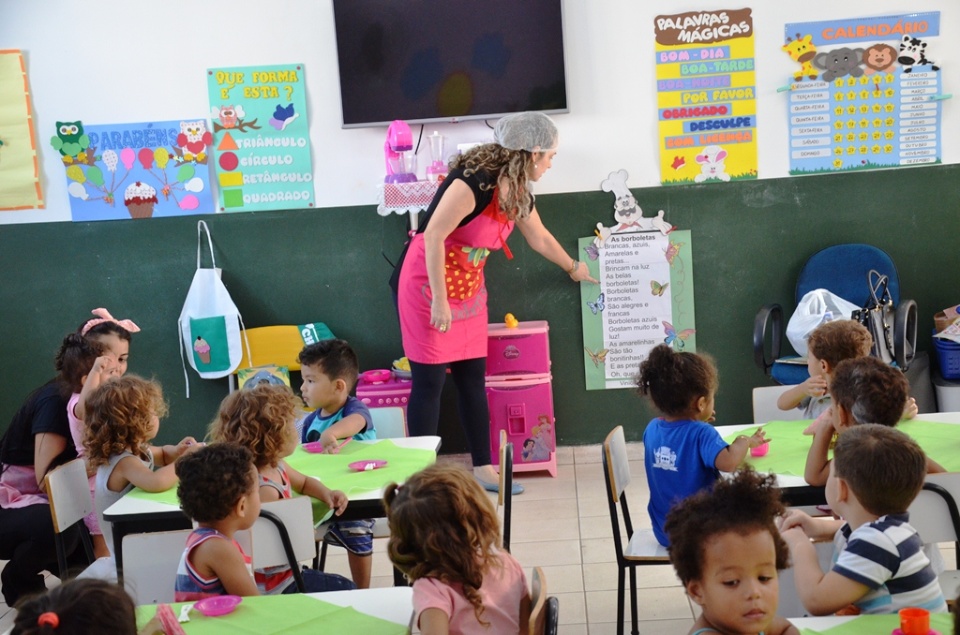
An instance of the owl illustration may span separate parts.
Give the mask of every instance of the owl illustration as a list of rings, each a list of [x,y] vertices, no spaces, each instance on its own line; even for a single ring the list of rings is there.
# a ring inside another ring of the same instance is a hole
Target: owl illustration
[[[90,142],[89,137],[85,134],[82,121],[74,122],[56,122],[57,135],[51,138],[51,145],[60,152],[64,163],[85,162],[86,158],[86,152]]]
[[[195,121],[184,121],[180,122],[181,133],[177,136],[177,143],[183,150],[183,159],[188,162],[192,161],[203,162],[206,157],[206,149],[212,142],[212,135],[207,131],[205,121],[201,120]]]
[[[212,118],[219,119],[220,125],[224,128],[230,129],[236,127],[239,120],[243,118],[245,114],[242,106],[226,105],[212,108]]]

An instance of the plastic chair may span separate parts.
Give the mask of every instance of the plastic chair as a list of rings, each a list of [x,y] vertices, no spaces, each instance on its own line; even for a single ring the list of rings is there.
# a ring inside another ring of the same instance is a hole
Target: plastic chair
[[[780,421],[799,420],[804,418],[803,411],[798,408],[793,408],[787,411],[780,410],[777,404],[777,400],[782,393],[790,388],[790,386],[767,386],[752,388],[753,423],[766,423],[770,421]]]
[[[960,512],[957,501],[960,496],[960,473],[948,473],[928,474],[922,489],[909,508],[910,524],[915,528],[924,544],[933,544],[949,542],[960,548]],[[960,570],[944,570],[939,576],[938,580],[945,598],[951,605],[960,593]],[[955,566],[960,566],[960,551],[958,551]]]
[[[638,620],[636,568],[642,566],[670,564],[667,549],[658,543],[651,528],[634,530],[627,501],[626,490],[631,481],[631,477],[624,434],[622,426],[617,426],[608,435],[603,443],[602,458],[606,486],[618,569],[618,589],[617,634],[623,635],[624,615],[625,572],[629,569],[632,625],[632,635],[638,635]],[[620,527],[621,515],[628,542],[624,546]]]
[[[44,486],[48,496],[50,511],[52,516],[60,579],[65,579],[68,574],[67,556],[62,535],[82,521],[93,509],[93,502],[91,497],[85,465],[83,459],[75,459],[47,473],[44,479]],[[88,533],[84,528],[79,528],[82,541],[89,562],[94,561],[92,544]]]
[[[322,323],[306,324],[303,334],[299,325],[283,325],[252,328],[243,330],[240,334],[247,339],[250,355],[244,347],[238,369],[269,365],[285,366],[291,371],[300,371],[299,354],[307,342],[333,338],[332,332]],[[236,389],[236,372],[229,374],[229,388],[231,392]]]
[[[823,288],[861,307],[866,305],[870,295],[867,277],[871,269],[889,277],[888,289],[896,309],[895,321],[892,326],[896,363],[903,371],[907,370],[915,354],[917,323],[917,307],[913,300],[900,300],[899,274],[890,256],[878,248],[870,245],[850,243],[831,246],[816,252],[804,264],[797,281],[795,296],[795,304],[812,289]],[[783,308],[778,304],[765,304],[756,315],[753,336],[754,360],[758,366],[780,384],[791,385],[803,382],[809,375],[805,365],[780,362],[785,325]]]
[[[192,529],[124,535],[122,546],[123,550],[123,578],[124,586],[137,605],[168,603],[173,602],[177,570],[189,536]]]
[[[507,435],[505,430],[500,430],[499,468],[499,488],[497,505],[498,513],[502,514],[501,523],[502,545],[503,549],[509,552],[510,548],[512,508],[513,464],[513,444],[507,442]]]
[[[291,568],[298,590],[302,593],[307,592],[300,570],[300,562],[313,560],[315,551],[312,506],[310,497],[301,496],[296,498],[280,500],[262,504],[260,516],[250,530],[253,569],[260,569],[288,564]]]

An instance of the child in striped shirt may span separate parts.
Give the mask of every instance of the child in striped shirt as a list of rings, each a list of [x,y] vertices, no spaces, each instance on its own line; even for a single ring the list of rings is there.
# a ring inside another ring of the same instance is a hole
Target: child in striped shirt
[[[826,486],[827,503],[843,520],[812,518],[801,511],[793,510],[782,520],[781,533],[791,552],[798,595],[806,609],[815,615],[831,614],[852,604],[861,614],[896,613],[905,607],[919,607],[934,612],[947,612],[947,606],[917,531],[910,525],[907,510],[922,487],[926,472],[926,456],[917,443],[900,431],[878,424],[862,424],[851,428],[839,436]],[[811,539],[825,539],[834,537],[834,563],[830,572],[822,572]]]

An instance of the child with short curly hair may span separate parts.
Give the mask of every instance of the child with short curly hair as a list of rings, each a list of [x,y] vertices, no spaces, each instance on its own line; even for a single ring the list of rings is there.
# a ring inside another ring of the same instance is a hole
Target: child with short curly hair
[[[88,465],[96,468],[95,505],[98,519],[111,554],[115,553],[110,525],[103,520],[103,512],[136,486],[150,492],[160,492],[172,488],[178,481],[172,464],[178,457],[196,448],[197,444],[193,437],[186,437],[176,445],[154,446],[149,443],[159,432],[159,419],[167,414],[168,408],[158,383],[132,374],[104,383],[87,399],[86,418],[87,427],[84,443]]]
[[[776,614],[778,598],[778,572],[788,566],[788,550],[775,524],[775,518],[784,512],[774,475],[761,476],[749,468],[741,468],[732,478],[719,480],[711,490],[703,490],[683,500],[669,512],[665,528],[670,537],[670,559],[689,597],[703,608],[689,635],[730,634],[800,635],[798,629]]]
[[[216,418],[210,426],[209,435],[212,441],[236,443],[250,449],[258,474],[258,483],[261,501],[268,502],[291,498],[294,492],[321,500],[340,516],[349,502],[343,492],[329,489],[316,478],[306,476],[288,465],[283,459],[293,453],[299,443],[295,425],[299,409],[299,400],[287,386],[262,383],[233,392],[223,400]],[[261,594],[296,593],[292,569],[286,565],[255,571],[255,578]],[[303,572],[303,578],[308,592],[316,592],[353,589],[356,585],[341,576],[308,569]]]
[[[509,553],[498,548],[500,541],[499,524],[493,504],[473,475],[457,465],[439,462],[413,475],[401,486],[394,483],[387,486],[383,497],[391,532],[387,551],[393,564],[411,580],[413,585],[414,620],[423,635],[487,632],[501,634],[524,632],[530,614],[530,599],[522,567]]]
[[[732,472],[743,460],[749,448],[759,446],[767,441],[761,428],[751,436],[739,435],[731,445],[725,442],[714,427],[706,422],[714,420],[714,401],[719,382],[716,368],[710,356],[687,352],[676,352],[669,346],[662,344],[653,348],[641,364],[637,382],[638,394],[649,397],[662,415],[651,420],[643,434],[646,473],[650,491],[648,510],[655,536],[661,545],[669,546],[669,540],[663,526],[668,512],[677,501],[712,485],[721,471]]]
[[[179,478],[177,493],[184,513],[199,525],[188,537],[178,568],[175,589],[175,602],[192,601],[219,595],[259,596],[250,568],[250,559],[234,539],[236,531],[248,529],[256,522],[260,509],[258,477],[252,454],[247,448],[235,443],[214,443],[178,459],[175,464],[176,474]]]

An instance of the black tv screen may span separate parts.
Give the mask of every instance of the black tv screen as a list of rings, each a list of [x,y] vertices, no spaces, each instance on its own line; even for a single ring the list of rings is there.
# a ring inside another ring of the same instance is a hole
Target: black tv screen
[[[561,0],[333,0],[338,55],[343,127],[375,126],[402,119],[412,123],[489,118],[512,112],[536,110],[552,113],[567,111],[562,30]]]

